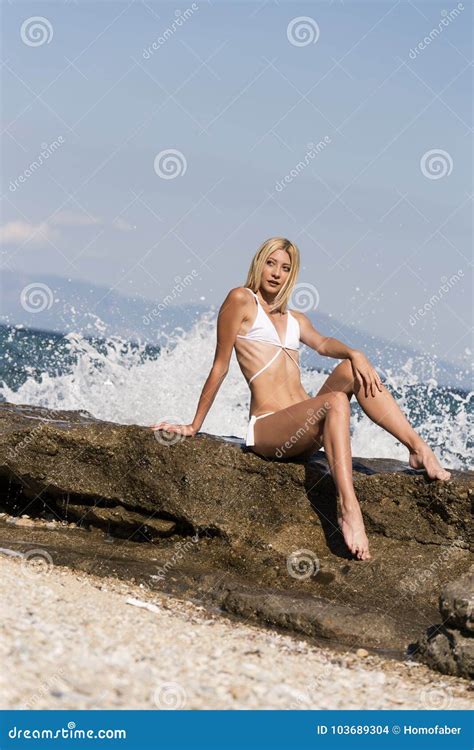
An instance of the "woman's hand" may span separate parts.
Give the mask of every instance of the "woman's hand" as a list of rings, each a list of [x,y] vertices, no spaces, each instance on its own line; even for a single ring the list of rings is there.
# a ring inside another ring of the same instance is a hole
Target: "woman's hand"
[[[376,388],[382,393],[382,382],[380,376],[373,366],[362,352],[357,351],[350,355],[350,359],[355,380],[361,385],[363,385],[366,397],[371,393],[372,397],[376,395]]]
[[[161,422],[151,426],[151,429],[156,430],[161,430],[174,433],[180,434],[186,436],[195,436],[198,430],[194,428],[192,424],[188,424],[184,425],[165,422]]]

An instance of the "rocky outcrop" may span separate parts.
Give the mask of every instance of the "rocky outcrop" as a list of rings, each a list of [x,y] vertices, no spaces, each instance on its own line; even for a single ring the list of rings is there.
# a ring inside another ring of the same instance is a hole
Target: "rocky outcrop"
[[[54,564],[66,564],[94,573],[132,578],[148,586],[201,600],[232,615],[343,644],[402,653],[437,616],[437,597],[442,587],[463,575],[471,566],[473,472],[453,472],[450,482],[430,482],[423,473],[395,460],[353,459],[354,482],[371,543],[372,561],[362,562],[351,558],[337,525],[335,488],[322,450],[308,462],[264,460],[244,448],[239,440],[225,440],[201,434],[186,440],[140,427],[101,422],[85,414],[0,404],[0,503],[9,517],[0,524],[0,546],[21,551],[33,546],[47,551]],[[36,520],[34,527],[17,526],[15,518],[25,514]]]
[[[431,627],[420,641],[418,645],[418,654],[420,659],[430,666],[444,673],[469,678],[474,678],[474,569],[471,569],[467,574],[447,585],[443,590],[439,598],[439,610],[444,623],[440,625]]]

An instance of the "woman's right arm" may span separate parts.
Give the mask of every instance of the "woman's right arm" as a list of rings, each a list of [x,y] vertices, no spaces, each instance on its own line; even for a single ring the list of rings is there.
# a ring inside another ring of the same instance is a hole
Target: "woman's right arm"
[[[224,379],[227,374],[236,335],[246,315],[246,310],[248,309],[249,295],[240,287],[231,290],[222,304],[217,318],[217,339],[214,360],[209,374],[204,384],[198,403],[195,415],[191,424],[185,425],[179,425],[163,422],[153,425],[151,429],[160,429],[190,436],[194,435],[199,431]]]

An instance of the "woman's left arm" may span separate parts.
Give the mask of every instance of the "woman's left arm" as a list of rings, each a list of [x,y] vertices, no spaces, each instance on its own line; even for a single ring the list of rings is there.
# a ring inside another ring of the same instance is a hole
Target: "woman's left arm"
[[[382,392],[382,383],[378,373],[362,351],[349,347],[345,344],[336,338],[323,336],[320,332],[316,330],[307,316],[302,313],[296,313],[300,324],[300,340],[322,356],[326,356],[338,359],[348,359],[350,360],[355,380],[364,387],[365,396],[369,396],[369,391],[374,397],[377,389]]]

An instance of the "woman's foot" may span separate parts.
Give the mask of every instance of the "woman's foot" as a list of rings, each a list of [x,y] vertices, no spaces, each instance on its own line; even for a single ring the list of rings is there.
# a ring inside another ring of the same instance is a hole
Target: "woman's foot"
[[[421,442],[419,446],[414,449],[410,449],[409,464],[413,469],[422,469],[424,468],[430,479],[436,479],[441,481],[445,481],[451,479],[451,474],[441,466],[438,460],[430,447],[425,442]]]
[[[365,529],[361,511],[357,499],[349,504],[341,505],[341,514],[338,518],[338,523],[344,538],[344,540],[349,550],[360,560],[370,560],[371,556],[368,548],[369,544]]]

